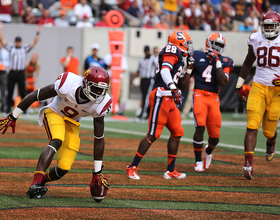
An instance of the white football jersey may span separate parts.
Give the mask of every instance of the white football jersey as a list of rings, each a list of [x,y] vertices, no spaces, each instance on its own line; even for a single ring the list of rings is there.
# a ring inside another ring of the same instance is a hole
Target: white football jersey
[[[107,94],[100,104],[96,104],[90,101],[84,104],[79,104],[77,103],[79,87],[83,87],[83,78],[73,73],[69,72],[66,72],[59,75],[54,84],[54,88],[57,92],[57,96],[53,100],[47,107],[51,109],[55,112],[63,117],[68,117],[80,123],[81,118],[90,115],[95,118],[101,117],[107,115],[110,111],[112,106],[112,102],[111,97]],[[39,113],[39,125],[43,124],[42,121],[44,109],[47,109],[44,107]],[[97,98],[102,100],[102,97]]]
[[[256,72],[253,81],[266,86],[273,86],[272,81],[272,80],[276,78],[277,77],[273,74],[279,74],[280,72],[280,36],[273,40],[269,40],[263,36],[261,32],[258,32],[251,34],[248,40],[248,45],[252,45],[253,46],[253,50],[256,57]]]

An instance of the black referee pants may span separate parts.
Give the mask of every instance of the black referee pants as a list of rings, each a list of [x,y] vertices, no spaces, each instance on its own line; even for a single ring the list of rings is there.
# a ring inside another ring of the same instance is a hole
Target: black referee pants
[[[149,103],[149,95],[153,88],[154,82],[154,78],[142,78],[141,81],[141,85],[140,85],[142,96],[142,110],[140,116],[139,114],[139,118],[149,117],[150,110]]]
[[[14,88],[16,83],[18,84],[19,92],[22,99],[23,99],[26,93],[25,76],[25,71],[23,70],[16,71],[12,69],[8,75],[8,88],[7,105],[7,110],[8,114],[11,110],[11,108],[14,104],[13,97]]]

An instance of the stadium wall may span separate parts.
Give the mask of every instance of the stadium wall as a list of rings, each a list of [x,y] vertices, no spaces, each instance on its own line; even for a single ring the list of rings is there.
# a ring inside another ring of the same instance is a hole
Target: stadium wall
[[[100,45],[99,56],[104,57],[109,51],[108,31],[114,29],[106,28],[85,28],[79,29],[75,27],[64,28],[54,27],[42,27],[39,40],[37,44],[28,55],[29,59],[34,52],[38,52],[41,65],[40,75],[36,86],[39,88],[54,82],[57,76],[64,71],[60,63],[60,58],[65,56],[67,46],[74,46],[75,56],[80,57],[80,69],[83,70],[84,59],[92,53],[90,47],[92,43],[97,43]],[[124,55],[127,59],[129,68],[124,74],[122,86],[122,100],[127,110],[135,110],[139,105],[140,92],[139,88],[130,89],[129,85],[130,77],[137,69],[139,58],[143,56],[143,49],[145,45],[149,45],[151,49],[155,46],[161,48],[166,45],[168,34],[172,31],[168,30],[164,30],[133,28],[128,28],[124,29],[116,29],[125,31],[125,48]],[[236,67],[240,67],[242,64],[247,52],[247,41],[249,33],[222,32],[226,39],[226,48],[223,55],[231,57],[234,61]],[[21,36],[24,44],[29,43],[34,39],[37,25],[12,24],[4,25],[3,32],[4,38],[9,42],[13,43],[16,36]],[[205,46],[205,39],[212,32],[198,31],[188,31],[193,40],[194,49],[203,49]],[[232,79],[236,80],[238,72],[234,72]],[[233,92],[232,87],[229,91],[227,90],[223,92]],[[234,104],[230,106],[226,104],[227,108],[232,108]],[[220,103],[227,103],[226,100]]]

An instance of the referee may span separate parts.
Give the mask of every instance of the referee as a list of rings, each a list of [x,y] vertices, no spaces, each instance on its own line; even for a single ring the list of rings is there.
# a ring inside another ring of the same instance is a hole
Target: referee
[[[145,57],[143,57],[139,60],[139,64],[137,72],[133,75],[131,83],[133,79],[139,76],[141,80],[140,86],[142,95],[142,101],[141,106],[142,108],[141,113],[135,121],[139,121],[148,119],[150,110],[149,105],[149,95],[153,88],[154,83],[154,79],[157,63],[157,57],[153,55],[151,55],[149,46],[144,46],[144,51]]]
[[[25,76],[25,66],[27,57],[27,53],[34,47],[38,40],[40,32],[41,27],[39,25],[37,28],[36,35],[34,39],[30,44],[25,44],[23,47],[21,37],[19,37],[19,36],[15,38],[15,45],[9,43],[4,39],[2,31],[3,27],[2,23],[0,21],[0,39],[4,46],[9,52],[10,58],[10,71],[8,75],[8,85],[7,108],[6,112],[10,112],[11,108],[14,104],[13,99],[13,94],[15,85],[17,82],[21,98],[23,99],[26,93]]]

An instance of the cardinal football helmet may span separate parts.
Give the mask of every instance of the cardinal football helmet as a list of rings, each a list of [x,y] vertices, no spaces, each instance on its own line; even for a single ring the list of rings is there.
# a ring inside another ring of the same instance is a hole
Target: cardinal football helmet
[[[86,97],[91,101],[95,103],[101,103],[105,96],[109,88],[109,83],[110,79],[109,74],[101,67],[95,66],[90,68],[84,73],[83,80],[83,91]]]
[[[226,41],[224,36],[221,34],[217,32],[211,34],[207,37],[206,42],[205,48],[207,52],[214,52],[220,55],[222,54],[226,45]]]
[[[183,56],[192,55],[194,50],[193,47],[192,40],[189,34],[185,31],[179,30],[175,30],[169,35],[168,39],[168,43],[169,43],[178,47],[183,54]]]
[[[261,27],[261,31],[264,36],[264,37],[269,38],[277,37],[279,35],[280,31],[280,14],[274,11],[271,11],[263,15],[262,19],[260,23]]]

